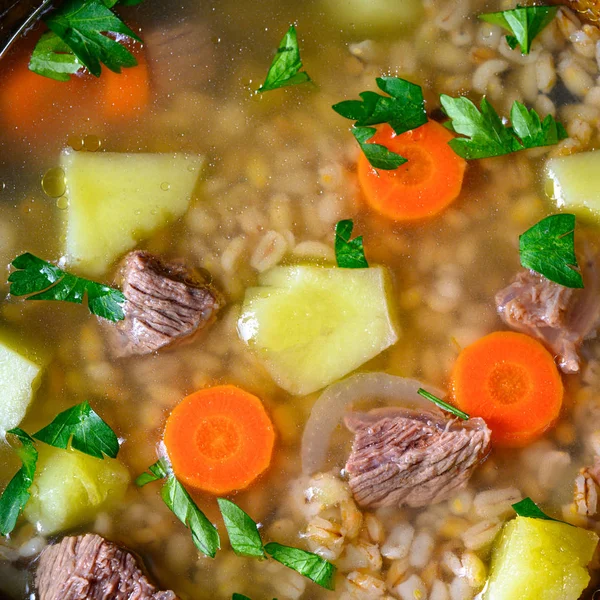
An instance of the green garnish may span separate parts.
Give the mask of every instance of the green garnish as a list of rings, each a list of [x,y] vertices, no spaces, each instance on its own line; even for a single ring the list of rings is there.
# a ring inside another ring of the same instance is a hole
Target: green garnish
[[[570,288],[584,288],[582,274],[577,270],[578,266],[574,245],[575,215],[569,214],[556,214],[543,219],[524,233],[519,238],[520,256],[521,266],[536,271],[551,281]]]
[[[265,550],[272,558],[285,566],[294,570],[326,589],[330,590],[334,590],[334,580],[336,568],[333,564],[313,553],[272,542],[265,545]]]
[[[360,127],[388,123],[398,135],[425,124],[427,119],[421,87],[406,80],[396,77],[381,77],[376,79],[377,87],[390,96],[384,96],[375,92],[367,91],[359,93],[361,100],[348,100],[340,102],[332,106],[333,110],[345,118],[355,121],[355,126]]]
[[[26,432],[19,428],[15,428],[6,432],[17,437],[21,443],[21,447],[16,451],[22,462],[22,466],[8,484],[0,498],[0,534],[5,536],[12,532],[20,515],[31,495],[29,490],[33,482],[37,463],[38,453],[34,446],[34,441]]]
[[[370,127],[360,127],[352,126],[351,131],[369,162],[374,168],[384,170],[393,170],[397,168],[401,165],[407,162],[407,159],[380,144],[366,142],[375,135],[377,129]]]
[[[250,598],[242,594],[237,593],[233,593],[232,598],[232,600],[251,600]]]
[[[559,6],[529,6],[525,7],[517,6],[517,8],[503,11],[490,13],[479,15],[480,19],[508,30],[512,34],[506,36],[506,41],[512,50],[520,44],[522,54],[529,54],[532,42],[537,35],[555,18]]]
[[[455,98],[442,94],[440,98],[443,109],[451,120],[446,126],[455,132],[468,138],[455,138],[448,143],[458,155],[466,159],[478,159],[499,156],[526,149],[552,145],[568,137],[564,127],[549,114],[542,121],[534,109],[529,110],[520,102],[514,101],[511,111],[511,127],[504,125],[498,114],[485,97],[481,101],[481,111],[470,99],[463,97]]]
[[[119,441],[113,430],[99,416],[91,407],[89,402],[85,401],[58,414],[51,423],[33,435],[33,438],[55,447],[65,449],[70,445],[74,449],[94,457],[103,459],[105,455],[115,459],[119,451]]]
[[[264,82],[257,91],[261,93],[267,91],[307,82],[311,80],[308,74],[301,70],[303,65],[300,56],[296,30],[292,24],[280,43]]]
[[[406,162],[405,158],[378,144],[367,144],[368,140],[375,134],[376,130],[368,126],[385,123],[389,124],[398,135],[426,124],[427,119],[421,87],[406,80],[396,77],[382,77],[376,79],[377,87],[390,96],[384,96],[375,92],[367,91],[359,93],[361,100],[346,100],[332,106],[333,110],[342,116],[355,122],[352,132],[372,166],[379,169],[392,170]]]
[[[141,43],[141,39],[110,9],[118,2],[114,0],[67,0],[61,7],[53,11],[44,20],[50,31],[42,37],[34,49],[29,67],[33,72],[64,82],[83,65],[95,76],[100,77],[102,65],[119,74],[122,67],[132,67],[137,65],[137,60],[125,46],[106,34],[108,32],[130,38]],[[142,0],[125,0],[123,4],[132,5]]]
[[[534,518],[568,524],[561,520],[555,519],[545,514],[530,497],[527,497],[511,506],[513,508],[518,516]]]
[[[368,264],[364,252],[362,235],[351,240],[351,236],[354,225],[352,220],[340,220],[336,225],[335,230],[335,245],[334,243],[337,265],[341,268],[368,268]]]
[[[441,408],[463,420],[467,420],[470,418],[468,414],[462,411],[420,387],[417,392],[421,396],[432,402]]]
[[[261,558],[266,557],[258,528],[255,522],[240,508],[232,502],[220,497],[217,501],[227,530],[232,549],[237,555],[242,556]]]
[[[220,538],[216,528],[198,507],[184,487],[175,476],[165,459],[161,459],[149,467],[150,473],[143,473],[134,481],[139,488],[153,481],[165,480],[161,492],[161,496],[165,504],[186,527],[190,529],[195,546],[208,557],[213,558],[220,547]]]
[[[14,259],[11,264],[17,270],[10,274],[8,280],[10,284],[10,294],[14,296],[28,296],[26,300],[40,300],[63,301],[82,304],[87,294],[88,309],[91,313],[111,321],[116,321],[124,319],[124,314],[122,306],[127,300],[121,291],[65,272],[56,266],[29,253],[25,253]]]
[[[82,68],[82,64],[71,50],[57,35],[50,31],[42,35],[35,47],[30,60],[29,69],[37,74],[60,81],[69,81],[70,75],[74,74]]]
[[[174,475],[170,474],[162,488],[161,495],[164,502],[183,524],[190,529],[195,546],[206,555],[213,558],[220,546],[220,539],[216,528],[198,507],[180,482]]]

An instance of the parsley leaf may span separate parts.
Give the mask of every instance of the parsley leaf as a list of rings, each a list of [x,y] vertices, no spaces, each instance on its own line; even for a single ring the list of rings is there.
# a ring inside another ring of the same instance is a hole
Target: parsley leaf
[[[337,265],[341,268],[368,268],[368,263],[365,257],[363,245],[363,238],[360,236],[352,240],[350,239],[354,225],[352,220],[341,220],[336,224],[335,231],[335,250]]]
[[[67,0],[61,7],[51,13],[45,20],[49,29],[69,47],[80,63],[84,66],[96,77],[100,76],[102,63],[112,71],[119,73],[122,67],[132,67],[137,65],[137,60],[125,46],[105,34],[107,32],[115,34],[120,34],[141,42],[140,38],[115,14],[109,8],[115,2],[104,2],[100,0]],[[39,51],[36,46],[34,54]]]
[[[50,31],[44,34],[37,43],[32,54],[29,65],[30,70],[40,75],[60,81],[69,81],[70,75],[77,72],[82,66],[75,55],[70,49],[57,35]]]
[[[37,463],[38,453],[34,446],[34,441],[23,429],[15,428],[6,433],[16,435],[22,445],[17,451],[22,463],[21,467],[8,484],[0,498],[0,534],[7,535],[13,530],[20,515],[31,495],[29,490],[33,482]]]
[[[122,306],[126,300],[125,296],[119,290],[67,273],[56,266],[29,253],[16,257],[11,264],[18,270],[10,274],[8,280],[11,284],[9,293],[14,296],[28,295],[27,300],[47,300],[64,301],[81,304],[87,294],[88,308],[92,314],[105,318],[111,321],[116,321],[124,319],[124,314]]]
[[[334,580],[336,568],[333,564],[313,553],[272,542],[265,545],[265,550],[273,559],[303,575],[319,585],[329,590],[334,590]]]
[[[446,126],[457,133],[468,137],[452,139],[449,143],[453,150],[460,156],[467,159],[478,159],[499,156],[530,148],[552,145],[567,137],[564,127],[548,114],[542,122],[539,116],[533,109],[529,111],[523,104],[515,101],[511,109],[512,127],[506,126],[498,114],[485,97],[481,101],[480,110],[470,99],[463,97],[455,98],[442,94],[440,98],[443,109],[451,120]]]
[[[167,477],[169,473],[167,464],[165,460],[161,458],[147,469],[150,473],[145,472],[138,476],[135,481],[136,486],[141,487],[147,484]]]
[[[198,507],[180,482],[174,475],[170,473],[161,491],[161,497],[167,506],[184,525],[190,529],[195,546],[206,555],[213,558],[220,546],[220,539],[216,528]]]
[[[555,18],[559,6],[531,6],[523,7],[517,6],[517,8],[509,10],[479,15],[480,19],[487,22],[501,27],[509,31],[513,35],[506,35],[507,44],[513,49],[519,44],[523,54],[529,54],[533,39]]]
[[[71,447],[81,452],[97,458],[103,459],[104,455],[115,459],[119,451],[119,442],[115,433],[98,415],[91,407],[88,402],[85,401],[58,414],[51,423],[33,435],[34,438],[54,447],[66,449],[70,443]]]
[[[300,71],[303,65],[300,56],[296,30],[292,24],[280,43],[276,54],[268,71],[266,78],[264,82],[257,91],[260,93],[288,86],[295,85],[307,82],[311,80],[309,76],[306,72]]]
[[[578,266],[574,248],[575,215],[569,214],[556,214],[543,219],[520,236],[519,240],[521,265],[526,268],[534,270],[550,280],[566,287],[575,288],[584,288],[583,280],[580,272],[576,270]]]
[[[362,100],[351,100],[343,101],[332,106],[333,110],[345,118],[356,121],[355,126],[362,127],[384,123],[388,123],[396,133],[400,134],[425,124],[427,119],[421,87],[398,77],[382,77],[376,79],[377,86],[390,96],[383,96],[373,91],[366,91],[359,94]]]
[[[242,594],[238,593],[233,593],[232,598],[232,600],[251,600],[250,598]]]
[[[244,511],[231,501],[221,498],[217,500],[224,521],[232,548],[237,555],[244,556],[261,558],[265,557],[263,546],[258,528],[256,524]]]
[[[519,516],[533,518],[558,522],[570,525],[569,523],[553,518],[545,514],[536,504],[531,498],[527,497],[522,500],[512,505],[512,507]]]
[[[441,399],[420,387],[417,392],[419,395],[429,400],[444,410],[463,420],[467,420],[470,418],[468,414]]]
[[[391,151],[383,145],[374,143],[366,143],[376,132],[376,128],[366,127],[361,127],[353,126],[351,131],[358,142],[369,163],[376,169],[388,170],[392,170],[407,162],[407,159],[398,154]]]

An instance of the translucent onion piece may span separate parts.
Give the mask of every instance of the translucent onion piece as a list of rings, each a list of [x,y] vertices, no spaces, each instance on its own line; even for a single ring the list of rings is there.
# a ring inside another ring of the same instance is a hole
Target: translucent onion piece
[[[325,463],[330,444],[331,436],[346,412],[352,405],[360,401],[371,400],[384,401],[387,405],[426,410],[431,413],[441,412],[433,403],[420,396],[416,391],[421,387],[441,398],[445,396],[444,392],[434,387],[414,379],[401,377],[378,372],[356,374],[326,388],[313,406],[303,434],[301,451],[302,465],[304,474],[312,474],[322,469]]]

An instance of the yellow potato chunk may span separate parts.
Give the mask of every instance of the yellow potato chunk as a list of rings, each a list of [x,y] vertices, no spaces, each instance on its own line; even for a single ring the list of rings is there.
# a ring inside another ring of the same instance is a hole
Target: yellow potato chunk
[[[67,214],[66,255],[68,265],[89,276],[101,275],[124,253],[135,247],[137,243],[183,215],[188,208],[203,161],[201,156],[180,154],[127,154],[103,152],[79,152],[68,149],[61,155],[61,164],[66,176],[68,202]]]
[[[303,395],[316,391],[349,373],[396,342],[398,337],[388,304],[387,285],[387,272],[382,266],[365,269],[348,269],[307,266],[281,266],[264,273],[259,279],[260,287],[247,290],[238,325],[239,336],[262,358],[267,369],[277,384],[292,394]]]
[[[482,599],[487,600],[577,600],[587,585],[590,579],[587,566],[591,560],[598,542],[598,536],[593,532],[558,522],[518,516],[508,523],[502,531],[494,549],[489,580]]]
[[[6,431],[19,425],[25,414],[33,396],[35,383],[42,368],[6,345],[0,341],[0,435],[4,436]]]
[[[549,194],[555,201],[558,208],[595,221],[600,223],[600,150],[594,150],[551,159],[546,162],[547,189]]]
[[[129,471],[116,459],[106,458],[102,460],[71,449],[66,450],[38,444],[39,455],[36,473],[31,490],[32,495],[25,508],[24,515],[27,520],[34,524],[39,532],[45,535],[51,534],[84,524],[94,519],[98,512],[109,509],[122,500],[130,480]]]

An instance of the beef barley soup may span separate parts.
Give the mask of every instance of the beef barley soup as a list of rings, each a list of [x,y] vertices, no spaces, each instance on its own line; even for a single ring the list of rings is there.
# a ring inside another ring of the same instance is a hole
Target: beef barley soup
[[[519,6],[509,0],[309,0],[297,2],[70,0],[53,7],[0,60],[0,262],[6,266],[0,316],[0,596],[18,600],[156,599],[283,600],[592,600],[600,589],[600,348],[596,336],[600,320],[600,34],[593,5],[573,2]]]

